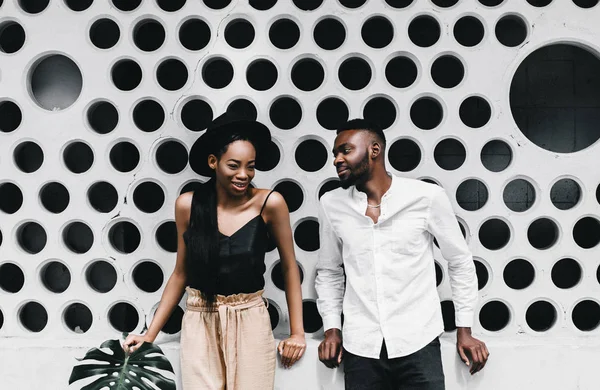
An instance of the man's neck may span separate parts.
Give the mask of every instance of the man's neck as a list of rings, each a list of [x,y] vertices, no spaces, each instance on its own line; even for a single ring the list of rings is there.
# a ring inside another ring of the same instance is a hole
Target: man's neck
[[[366,194],[368,199],[378,203],[380,203],[382,196],[388,191],[391,186],[392,182],[392,178],[388,174],[383,166],[379,168],[376,168],[372,171],[370,176],[365,182],[356,184],[356,188],[357,190]]]

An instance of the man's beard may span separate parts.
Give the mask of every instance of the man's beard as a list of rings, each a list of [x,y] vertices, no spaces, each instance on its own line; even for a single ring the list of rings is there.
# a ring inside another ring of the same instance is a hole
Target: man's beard
[[[368,176],[369,166],[369,156],[367,152],[364,158],[354,167],[350,168],[350,174],[344,179],[340,179],[340,184],[343,189],[347,189],[355,184],[362,179],[364,179]]]

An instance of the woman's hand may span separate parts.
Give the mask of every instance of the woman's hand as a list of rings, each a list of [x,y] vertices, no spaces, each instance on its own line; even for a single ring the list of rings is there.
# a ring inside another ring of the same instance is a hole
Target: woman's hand
[[[147,342],[151,343],[155,340],[151,340],[147,335],[135,335],[132,334],[128,335],[123,344],[123,349],[128,353],[132,353],[136,350],[145,342]]]
[[[306,349],[306,344],[304,335],[296,335],[292,334],[288,339],[280,341],[278,348],[279,353],[281,356],[281,361],[284,368],[289,368],[300,359],[303,355]]]

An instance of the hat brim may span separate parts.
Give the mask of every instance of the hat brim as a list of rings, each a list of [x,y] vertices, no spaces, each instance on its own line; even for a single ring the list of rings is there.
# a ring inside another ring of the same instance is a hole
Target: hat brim
[[[271,141],[271,135],[269,129],[260,122],[247,120],[230,123],[221,126],[207,131],[194,142],[190,151],[189,158],[190,167],[198,174],[204,176],[211,176],[213,171],[208,164],[208,158],[210,154],[215,153],[215,149],[223,139],[234,133],[250,140],[255,146],[256,152],[258,156],[266,152]]]

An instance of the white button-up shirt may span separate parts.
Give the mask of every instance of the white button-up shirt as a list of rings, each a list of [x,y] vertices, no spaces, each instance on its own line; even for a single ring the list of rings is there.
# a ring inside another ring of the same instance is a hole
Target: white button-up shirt
[[[367,195],[353,187],[347,190],[337,189],[322,195],[319,212],[320,232],[320,248],[316,279],[317,303],[326,330],[333,328],[342,329],[344,348],[356,355],[369,358],[379,358],[383,339],[390,358],[405,356],[418,351],[443,332],[443,322],[437,290],[433,252],[433,236],[437,239],[442,254],[447,261],[455,313],[456,327],[471,327],[478,296],[476,273],[471,254],[464,239],[447,195],[441,187],[416,180],[392,176],[392,184],[381,200],[381,213],[376,224],[365,214],[367,207]],[[343,330],[341,322],[342,310],[344,315]]]

